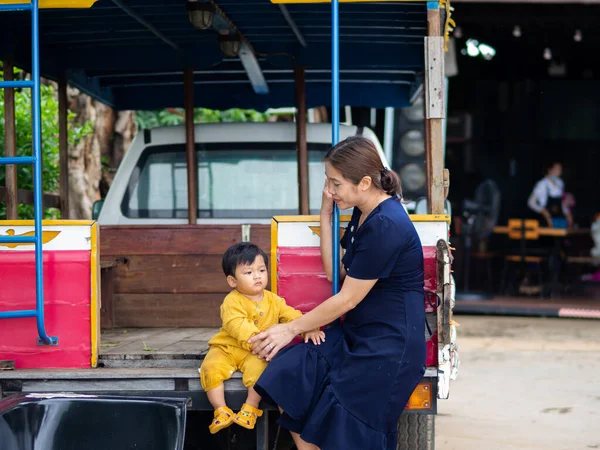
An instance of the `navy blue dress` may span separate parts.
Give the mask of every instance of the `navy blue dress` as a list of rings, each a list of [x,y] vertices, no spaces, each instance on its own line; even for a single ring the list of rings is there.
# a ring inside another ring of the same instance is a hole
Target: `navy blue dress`
[[[390,198],[379,204],[358,229],[358,221],[361,213],[356,207],[341,243],[346,250],[342,261],[349,277],[368,280],[379,279],[360,305],[347,313],[343,322],[325,330],[326,342],[317,347],[311,343],[293,345],[282,350],[268,366],[259,379],[255,388],[264,398],[285,410],[279,421],[284,428],[300,434],[305,441],[315,444],[322,450],[396,450],[398,420],[412,392],[425,373],[425,318],[423,288],[423,253],[419,237],[405,210],[396,198]]]

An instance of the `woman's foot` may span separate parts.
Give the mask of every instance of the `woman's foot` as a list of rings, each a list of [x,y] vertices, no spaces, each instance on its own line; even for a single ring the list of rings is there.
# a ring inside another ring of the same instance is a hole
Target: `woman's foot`
[[[229,407],[225,406],[219,408],[214,411],[214,417],[212,422],[209,428],[210,434],[215,434],[225,428],[229,427],[233,423],[234,419],[234,413]]]
[[[233,420],[235,423],[247,429],[254,429],[256,422],[258,417],[262,416],[263,411],[248,404],[244,403],[241,409],[235,416]]]

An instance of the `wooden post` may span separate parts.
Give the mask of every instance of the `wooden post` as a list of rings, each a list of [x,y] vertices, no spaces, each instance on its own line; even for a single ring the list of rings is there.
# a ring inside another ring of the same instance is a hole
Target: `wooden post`
[[[186,68],[184,72],[184,96],[186,145],[187,180],[188,182],[188,216],[189,224],[196,224],[197,220],[198,204],[198,169],[195,148],[194,109],[194,78],[193,69]]]
[[[61,218],[67,220],[70,218],[69,209],[69,166],[68,143],[68,118],[67,95],[67,80],[65,76],[61,76],[58,81],[58,116],[59,138],[59,158],[60,178],[59,182],[60,188],[60,204]]]
[[[4,99],[5,145],[5,157],[16,157],[15,110],[14,89],[5,89]],[[6,204],[6,212],[8,221],[18,219],[17,181],[16,165],[6,165],[5,182],[7,191]],[[12,57],[8,57],[4,61],[3,65],[4,69],[4,81],[13,81],[13,62]]]
[[[440,8],[428,9],[428,35],[425,39],[425,79],[426,145],[428,192],[428,209],[430,214],[443,214],[445,201],[444,190],[443,133],[443,119],[445,115],[444,50],[444,44],[441,32]]]
[[[310,214],[309,205],[309,191],[308,168],[307,129],[307,119],[305,80],[305,69],[302,67],[295,67],[295,91],[296,113],[296,128],[297,150],[298,176],[299,200],[299,212],[302,216]]]

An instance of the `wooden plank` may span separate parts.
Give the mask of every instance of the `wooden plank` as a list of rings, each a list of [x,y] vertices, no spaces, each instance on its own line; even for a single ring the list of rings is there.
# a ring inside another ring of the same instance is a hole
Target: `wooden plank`
[[[430,163],[428,166],[429,171],[427,175],[428,182],[431,188],[428,204],[429,214],[444,214],[445,191],[443,151],[443,123],[442,119],[427,119],[426,124],[430,138],[427,150],[427,156]]]
[[[445,94],[443,41],[440,8],[427,10],[428,35],[425,39],[425,80],[426,148],[426,163],[428,190],[428,214],[442,214],[444,210],[444,192],[445,188],[444,179],[443,138],[443,119],[445,115]]]
[[[105,348],[113,348],[118,346],[148,338],[150,336],[171,330],[171,328],[115,328],[111,330],[102,330],[102,341]]]
[[[132,379],[115,379],[102,381],[93,379],[85,380],[40,380],[24,381],[22,387],[22,392],[90,392],[97,391],[101,392],[132,391],[172,391],[175,387],[175,381],[172,379],[151,379],[136,378]]]
[[[15,365],[13,360],[0,360],[0,371],[14,370],[15,369]]]
[[[445,82],[444,59],[444,38],[441,36],[431,36],[425,38],[425,61],[426,65],[425,78],[426,119],[444,119],[446,114],[445,107]]]
[[[220,306],[224,298],[224,294],[215,293],[211,294],[116,294],[115,324],[120,327],[221,327],[220,312]]]
[[[208,340],[190,340],[186,339],[163,347],[156,353],[163,354],[171,354],[175,355],[180,354],[192,354],[205,355],[208,350]]]
[[[114,325],[114,299],[116,282],[116,272],[115,268],[112,267],[108,268],[101,268],[101,275],[100,279],[101,283],[100,322],[100,327],[106,329],[112,328]]]
[[[33,191],[17,189],[17,203],[21,204],[34,205],[34,195]],[[60,197],[55,194],[49,194],[45,193],[43,196],[44,207],[55,208],[60,208]],[[6,187],[1,186],[0,189],[0,201],[7,201],[11,196],[10,190]]]
[[[204,340],[208,341],[209,340],[218,332],[218,328],[204,328],[206,329],[202,329],[202,331],[187,338],[184,340],[193,340],[197,341],[200,340]]]
[[[81,380],[92,379],[96,380],[127,379],[145,378],[148,379],[190,379],[199,377],[197,368],[193,369],[161,368],[121,368],[109,369],[99,368],[97,369],[19,369],[14,371],[0,372],[0,379],[29,380]],[[232,378],[241,378],[241,375],[236,373]]]
[[[58,81],[58,115],[59,137],[59,159],[60,175],[59,179],[60,191],[60,201],[61,219],[69,219],[69,180],[68,182],[69,168],[68,141],[68,117],[67,94],[67,78],[63,74]]]
[[[172,226],[102,226],[100,242],[102,257],[113,256],[146,255],[157,254],[203,254],[222,255],[229,246],[241,241],[241,225],[221,225],[217,226],[209,225],[192,226],[186,225]]]
[[[222,255],[132,255],[127,258],[127,263],[116,267],[116,273],[117,279],[115,288],[117,293],[149,293],[153,294],[164,293],[226,293],[230,291],[221,267]]]
[[[160,350],[165,347],[170,346],[196,334],[196,330],[192,329],[170,329],[170,330],[152,334],[146,337],[121,345],[110,348],[102,352],[104,354],[120,354],[133,353],[142,354],[147,353],[149,354]]]
[[[297,152],[299,207],[299,214],[306,215],[310,214],[309,207],[308,164],[307,135],[306,126],[307,119],[305,77],[305,71],[304,67],[295,67],[294,71],[295,77],[295,92],[296,114],[296,132]]]
[[[5,147],[4,156],[8,157],[12,157],[16,156],[15,100],[14,89],[4,89],[4,118],[5,140]],[[9,221],[18,219],[17,180],[16,165],[7,165],[5,171],[6,198],[2,200],[0,190],[0,201],[6,202],[6,217]],[[12,57],[7,57],[3,63],[3,72],[5,81],[12,81],[14,76]]]
[[[188,190],[188,220],[189,224],[196,224],[197,220],[198,206],[198,169],[195,145],[194,112],[194,74],[192,68],[184,68],[184,99],[185,121],[186,149],[187,182]]]

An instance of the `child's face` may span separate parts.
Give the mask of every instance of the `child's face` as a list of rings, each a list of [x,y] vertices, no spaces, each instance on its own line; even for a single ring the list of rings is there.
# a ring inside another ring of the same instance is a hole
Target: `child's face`
[[[258,295],[266,288],[268,281],[268,271],[263,257],[259,255],[255,259],[252,264],[246,265],[238,265],[235,273],[235,277],[228,276],[227,280],[231,288],[237,289],[240,293],[251,296]]]

